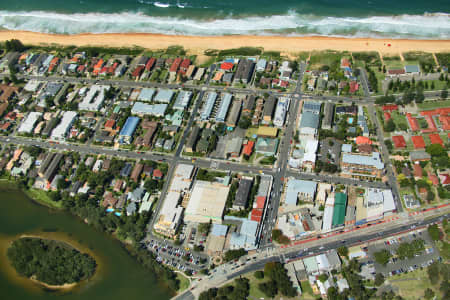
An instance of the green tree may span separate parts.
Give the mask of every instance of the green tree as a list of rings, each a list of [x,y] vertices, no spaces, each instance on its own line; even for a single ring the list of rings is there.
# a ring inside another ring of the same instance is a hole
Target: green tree
[[[445,89],[441,91],[440,98],[444,100],[447,99],[448,95],[448,91],[449,90]]]
[[[264,272],[262,271],[255,271],[254,274],[255,278],[259,279],[263,279],[264,277]]]
[[[328,278],[328,275],[325,273],[323,273],[319,275],[318,278],[323,284]]]
[[[276,282],[272,280],[270,280],[270,281],[258,284],[258,288],[268,297],[273,299],[278,292]]]
[[[342,257],[344,257],[348,258],[349,251],[347,247],[346,246],[342,246],[337,249],[338,254]]]
[[[435,295],[434,291],[429,288],[427,288],[424,293],[424,298],[427,299],[432,299]]]
[[[376,286],[379,286],[383,284],[385,280],[385,279],[382,273],[377,273],[375,277],[375,281],[374,282]]]
[[[379,251],[374,253],[374,257],[376,262],[382,265],[386,265],[391,257],[391,255],[389,251],[384,249],[384,250]]]
[[[384,130],[387,132],[392,132],[394,131],[396,127],[394,122],[393,119],[389,119],[386,123],[384,127]]]

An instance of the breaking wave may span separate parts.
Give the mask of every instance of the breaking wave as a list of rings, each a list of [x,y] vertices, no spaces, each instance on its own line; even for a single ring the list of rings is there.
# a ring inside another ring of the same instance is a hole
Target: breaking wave
[[[224,18],[204,20],[174,17],[150,16],[140,12],[125,12],[113,14],[93,13],[86,13],[64,14],[38,11],[28,12],[20,12],[0,11],[0,26],[9,30],[22,30],[49,33],[67,34],[90,33],[150,33],[196,35],[220,35],[243,34],[270,35],[309,35],[355,37],[403,38],[418,39],[450,39],[450,14],[440,13],[417,15],[377,16],[359,18],[355,17],[321,17],[313,15],[304,15],[291,12],[284,15],[236,17],[231,16]]]

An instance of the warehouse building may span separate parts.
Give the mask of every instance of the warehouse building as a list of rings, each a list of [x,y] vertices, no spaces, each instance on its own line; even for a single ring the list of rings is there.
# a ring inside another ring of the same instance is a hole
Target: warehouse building
[[[185,213],[185,221],[201,223],[207,223],[211,221],[217,224],[222,224],[222,218],[229,190],[229,186],[217,182],[213,182],[197,180],[194,185]]]
[[[137,99],[139,101],[149,102],[152,101],[153,97],[155,93],[155,89],[151,88],[143,88],[140,93]]]
[[[314,200],[317,187],[317,183],[313,181],[309,181],[293,179],[290,179],[288,183],[287,188],[285,202],[286,205],[297,205],[297,201],[308,202],[313,202]]]
[[[174,94],[174,91],[167,89],[160,89],[154,99],[155,102],[170,103],[171,100]]]

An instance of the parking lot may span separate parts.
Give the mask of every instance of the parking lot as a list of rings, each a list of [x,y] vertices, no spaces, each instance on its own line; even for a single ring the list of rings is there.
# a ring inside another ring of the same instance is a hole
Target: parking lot
[[[426,230],[419,230],[417,231],[413,231],[406,234],[389,238],[369,245],[368,248],[368,252],[370,260],[374,261],[374,265],[377,273],[381,273],[385,276],[390,276],[406,272],[413,271],[421,267],[427,267],[434,261],[441,259],[438,251]],[[425,250],[410,259],[407,258],[403,260],[399,259],[396,255],[396,251],[400,243],[410,243],[415,239],[420,239],[424,241]],[[384,266],[377,263],[374,257],[374,253],[383,250],[388,250],[392,256],[389,262]]]
[[[198,271],[206,266],[207,260],[186,250],[181,247],[172,246],[168,243],[152,240],[145,243],[148,250],[156,254],[157,258],[155,259],[159,262],[169,266],[176,269],[183,271],[189,271],[195,275]]]

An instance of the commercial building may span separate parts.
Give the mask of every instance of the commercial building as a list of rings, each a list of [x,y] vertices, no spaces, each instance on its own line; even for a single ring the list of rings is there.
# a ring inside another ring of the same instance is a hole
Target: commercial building
[[[77,117],[77,113],[73,111],[65,111],[61,119],[59,124],[54,128],[51,134],[51,139],[54,140],[64,140]]]
[[[230,249],[239,249],[243,248],[248,251],[256,249],[258,227],[259,223],[255,221],[249,220],[243,220],[240,228],[239,232],[232,232],[229,243],[230,245]]]
[[[322,129],[330,130],[332,126],[333,119],[334,113],[334,104],[332,103],[327,102],[324,107],[324,117],[322,121]]]
[[[139,124],[140,118],[131,116],[132,117],[128,117],[126,121],[119,134],[119,142],[121,143],[125,143],[129,144],[136,129],[138,124]]]
[[[251,188],[253,184],[253,178],[242,178],[239,182],[239,186],[236,193],[234,201],[232,207],[232,209],[237,210],[244,210],[247,206],[249,196]]]
[[[335,227],[343,226],[344,224],[346,212],[347,200],[347,195],[343,193],[340,192],[335,194],[334,208],[333,213],[333,218],[332,225],[335,229]]]
[[[42,113],[40,112],[30,112],[21,124],[18,129],[18,133],[31,133],[34,128],[37,121],[39,121],[42,116]]]
[[[259,137],[257,140],[255,148],[255,152],[258,153],[262,154],[266,156],[275,156],[277,152],[279,141],[278,139],[267,138]]]
[[[299,133],[301,137],[307,137],[312,138],[316,137],[318,129],[319,121],[319,117],[320,115],[310,111],[307,111],[302,113],[301,117],[300,126],[299,131],[300,129],[300,133]]]
[[[206,121],[209,119],[215,104],[217,97],[217,93],[215,92],[210,92],[206,95],[206,99],[203,105],[200,116],[202,121]]]
[[[263,121],[267,123],[271,122],[277,100],[276,98],[271,96],[264,102],[263,115]]]
[[[327,233],[325,232],[329,232],[332,228],[333,221],[334,209],[335,198],[334,193],[330,193],[332,194],[329,194],[326,200],[325,205],[324,214],[322,220],[322,232]]]
[[[192,97],[192,92],[190,91],[180,91],[177,96],[176,100],[173,106],[173,109],[180,110],[185,110],[187,106],[188,107]]]
[[[163,117],[168,106],[168,104],[148,104],[141,102],[135,102],[131,110],[131,113],[134,114],[141,116],[146,115],[151,115],[159,117]]]
[[[231,103],[232,98],[232,94],[228,93],[224,93],[223,92],[221,101],[215,118],[217,122],[225,122],[226,117]]]
[[[343,153],[341,163],[342,174],[349,176],[366,177],[380,177],[384,169],[384,165],[381,160],[381,156],[379,152],[374,152],[370,155],[351,153]]]
[[[320,102],[310,101],[304,101],[302,111],[303,113],[308,112],[314,113],[315,114],[320,115],[321,108],[321,104]]]
[[[286,205],[297,205],[297,201],[308,202],[313,202],[315,195],[317,187],[317,183],[313,181],[309,181],[293,179],[290,179],[287,185],[287,189],[286,193],[285,202]]]
[[[279,127],[283,127],[286,118],[286,114],[289,108],[290,100],[289,98],[285,97],[280,97],[278,101],[276,107],[274,118],[273,122],[275,126]]]
[[[79,110],[95,111],[99,111],[102,106],[105,99],[105,91],[107,91],[111,88],[109,86],[101,85],[92,85],[89,90],[85,95],[83,99],[79,104],[78,106]]]
[[[202,223],[207,223],[211,221],[218,224],[222,224],[222,218],[229,190],[229,186],[224,185],[221,183],[197,180],[194,184],[185,213],[185,221],[188,221]]]

